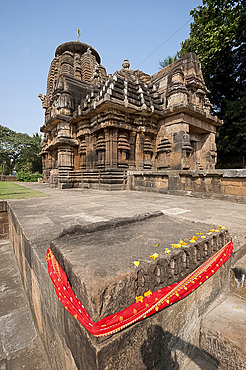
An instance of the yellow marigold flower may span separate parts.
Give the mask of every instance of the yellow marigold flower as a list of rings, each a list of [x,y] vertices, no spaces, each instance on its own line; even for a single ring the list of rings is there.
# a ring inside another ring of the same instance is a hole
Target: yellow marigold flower
[[[148,292],[144,292],[144,296],[146,297],[152,295],[152,294],[151,290],[146,291]]]
[[[154,260],[158,258],[160,256],[156,253],[153,254],[148,256],[150,257],[148,258],[152,258]]]
[[[165,250],[165,253],[170,253],[172,251],[168,250]]]
[[[225,229],[225,226],[222,226],[221,229]]]
[[[215,229],[210,229],[210,232],[215,232]]]
[[[204,234],[203,236],[202,234],[201,238],[205,238]]]
[[[136,267],[138,267],[140,263],[139,261],[135,261],[133,262]]]
[[[207,235],[211,235],[213,233],[211,232],[207,232]]]
[[[144,297],[142,296],[136,296],[135,298],[136,302],[143,302]]]

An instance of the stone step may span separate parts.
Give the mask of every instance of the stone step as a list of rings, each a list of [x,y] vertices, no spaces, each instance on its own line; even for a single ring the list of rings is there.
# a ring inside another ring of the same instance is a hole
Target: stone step
[[[217,360],[221,367],[221,369],[232,370],[246,370],[246,301],[238,296],[229,296],[228,298],[204,316],[201,323],[200,344],[200,348],[207,352]]]
[[[192,353],[189,358],[185,361],[184,362],[180,368],[180,370],[218,370],[220,369],[218,364],[217,361],[213,360],[208,354],[201,350],[202,349],[196,348]]]
[[[0,347],[0,370],[22,370],[20,369],[40,370],[44,369],[51,370],[48,360],[40,339],[37,333],[26,295],[24,290],[14,252],[8,239],[0,240],[0,253],[1,257],[0,262]]]
[[[246,300],[246,254],[236,262],[233,266],[231,270],[230,283],[230,288],[231,294],[243,299]]]

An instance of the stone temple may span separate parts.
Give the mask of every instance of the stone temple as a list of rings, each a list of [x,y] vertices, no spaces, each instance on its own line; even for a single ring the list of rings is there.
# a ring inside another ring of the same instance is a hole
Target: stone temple
[[[124,60],[120,70],[108,75],[105,68],[101,64],[101,59],[97,51],[92,47],[79,41],[63,43],[57,47],[48,75],[46,95],[39,94],[45,113],[45,122],[41,129],[44,134],[44,146],[42,152],[44,181],[55,187],[63,188],[76,187],[111,189],[123,189],[127,187],[127,171],[194,170],[211,170],[215,168],[216,160],[216,128],[223,123],[210,114],[211,104],[207,96],[208,91],[204,83],[200,62],[195,54],[189,53],[151,76],[139,70],[131,70],[129,60]]]

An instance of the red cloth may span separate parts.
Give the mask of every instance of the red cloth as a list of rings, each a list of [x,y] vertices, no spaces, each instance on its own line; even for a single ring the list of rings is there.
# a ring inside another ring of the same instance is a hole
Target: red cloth
[[[229,259],[233,252],[233,243],[231,241],[212,256],[199,267],[185,278],[178,282],[154,292],[146,297],[141,301],[134,303],[120,312],[108,316],[95,323],[91,319],[83,305],[75,295],[67,279],[66,273],[62,269],[51,250],[48,248],[46,257],[49,275],[55,288],[58,298],[67,311],[75,317],[92,335],[100,337],[113,334],[138,321],[153,314],[185,297],[197,288],[212,275]]]

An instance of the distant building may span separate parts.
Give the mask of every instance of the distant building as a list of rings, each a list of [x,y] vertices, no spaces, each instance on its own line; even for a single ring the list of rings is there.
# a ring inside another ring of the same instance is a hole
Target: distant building
[[[107,75],[106,70],[101,64],[100,56],[94,48],[84,43],[78,41],[64,43],[57,47],[48,75],[46,95],[39,94],[45,113],[45,122],[41,129],[44,134],[44,147],[42,151],[44,181],[61,188],[77,186],[103,188],[125,188],[128,170],[183,170],[214,169],[216,162],[216,146],[215,142],[216,128],[222,124],[218,118],[210,115],[211,104],[206,95],[208,91],[204,83],[200,62],[195,54],[190,53],[150,76],[139,70],[131,70],[129,60],[124,60],[120,70],[111,75]]]

